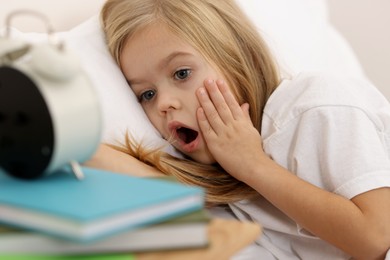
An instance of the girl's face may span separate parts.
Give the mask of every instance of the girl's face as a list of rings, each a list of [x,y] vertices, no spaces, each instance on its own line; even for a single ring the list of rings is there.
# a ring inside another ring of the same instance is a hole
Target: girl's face
[[[124,74],[150,120],[165,139],[170,140],[177,149],[194,160],[203,163],[210,164],[215,162],[200,131],[196,117],[196,112],[199,105],[195,92],[199,88],[203,86],[205,79],[225,79],[215,68],[204,59],[202,55],[191,46],[176,36],[163,25],[159,24],[153,24],[135,34],[127,42],[121,54],[121,66]]]

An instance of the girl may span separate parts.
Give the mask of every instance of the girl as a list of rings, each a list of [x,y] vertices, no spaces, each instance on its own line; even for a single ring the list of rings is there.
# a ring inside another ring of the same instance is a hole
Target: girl
[[[102,11],[102,21],[109,48],[150,120],[164,138],[184,155],[182,160],[156,150],[150,151],[128,138],[125,152],[132,156],[133,169],[148,169],[147,173],[156,174],[155,168],[167,175],[174,175],[182,182],[203,186],[207,191],[209,205],[226,205],[225,209],[237,218],[258,221],[264,228],[263,235],[256,240],[257,248],[254,259],[383,259],[390,245],[390,104],[370,84],[349,79],[303,73],[292,79],[282,79],[266,46],[254,27],[232,0],[108,0]]]

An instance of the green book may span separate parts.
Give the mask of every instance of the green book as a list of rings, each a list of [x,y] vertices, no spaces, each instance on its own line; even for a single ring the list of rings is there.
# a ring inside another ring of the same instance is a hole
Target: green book
[[[3,226],[0,227],[0,255],[10,254],[19,255],[79,255],[104,254],[136,252],[170,250],[172,249],[197,248],[208,246],[208,225],[211,218],[205,208],[191,213],[171,219],[161,223],[134,230],[131,230],[103,240],[91,243],[81,243],[60,239],[40,233],[26,231],[19,229],[14,229]]]

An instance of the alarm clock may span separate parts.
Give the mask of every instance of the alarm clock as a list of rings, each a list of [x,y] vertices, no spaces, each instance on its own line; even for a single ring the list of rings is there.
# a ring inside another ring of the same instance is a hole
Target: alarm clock
[[[11,37],[9,22],[12,16],[23,12],[16,12],[9,16],[6,34],[0,37],[0,166],[7,173],[15,177],[26,179],[33,179],[53,173],[58,169],[67,165],[71,165],[74,172],[81,175],[78,164],[87,160],[94,154],[100,142],[102,125],[102,115],[97,93],[87,75],[83,70],[77,56],[63,43],[53,40],[52,30],[48,28],[48,38],[47,42],[36,44],[29,43]],[[42,17],[42,15],[32,12],[27,13]]]

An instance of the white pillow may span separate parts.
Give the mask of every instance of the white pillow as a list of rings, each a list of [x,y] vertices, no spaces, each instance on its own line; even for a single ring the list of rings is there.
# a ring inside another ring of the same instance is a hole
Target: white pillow
[[[152,139],[156,137],[159,139],[159,135],[148,120],[136,98],[114,60],[109,53],[105,43],[103,32],[102,32],[98,16],[94,16],[82,24],[71,30],[64,35],[65,40],[69,47],[78,53],[85,70],[89,75],[99,94],[101,101],[103,112],[104,129],[103,134],[103,142],[114,143],[117,141],[123,141],[124,134],[128,131],[137,139],[147,138]]]
[[[348,74],[363,75],[361,68],[351,49],[344,39],[329,23],[327,17],[327,7],[324,0],[275,0],[271,1],[265,0],[237,0],[251,18],[270,45],[278,60],[284,70],[294,74],[304,70],[318,70],[338,72]],[[106,47],[98,16],[98,14],[70,31],[59,34],[79,55],[86,71],[89,75],[98,92],[101,101],[103,112],[103,131],[102,142],[117,144],[124,141],[124,135],[127,131],[138,140],[142,140],[147,144],[166,144],[148,120],[136,98],[128,86],[125,79],[109,53]],[[42,41],[42,34],[25,34],[26,38],[37,41],[37,37]],[[173,147],[168,147],[168,152],[174,153]]]

